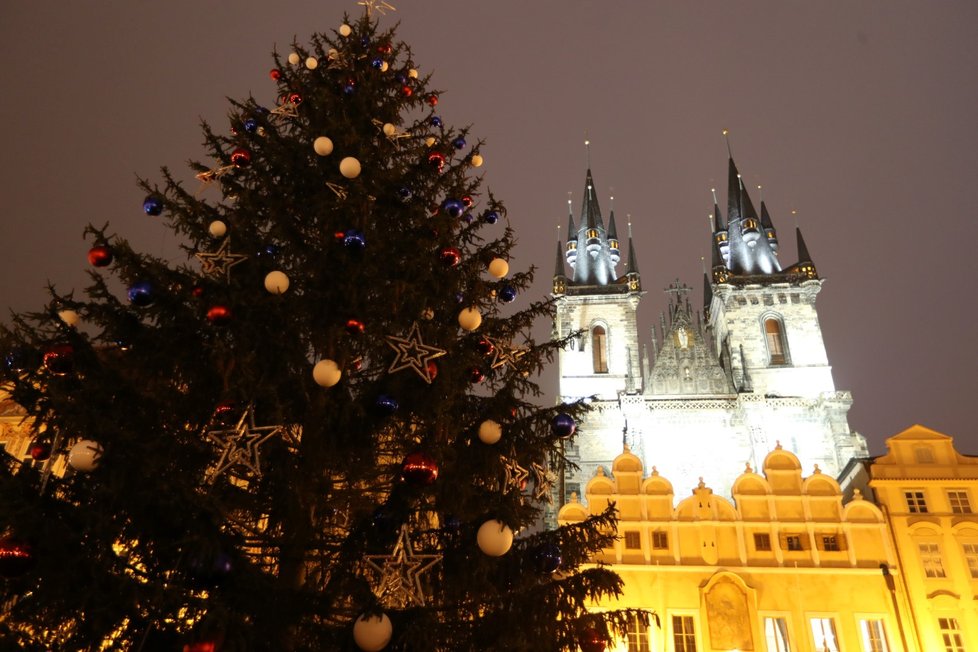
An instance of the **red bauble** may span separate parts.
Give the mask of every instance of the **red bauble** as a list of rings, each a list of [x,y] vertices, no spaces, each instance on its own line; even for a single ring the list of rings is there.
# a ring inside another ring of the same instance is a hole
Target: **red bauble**
[[[44,461],[50,458],[51,452],[51,446],[49,443],[41,441],[35,441],[31,443],[29,450],[29,454],[34,461]]]
[[[471,383],[479,383],[485,380],[485,374],[480,368],[476,367],[472,367],[469,371],[469,377]]]
[[[428,161],[429,165],[437,171],[442,173],[445,163],[445,158],[442,154],[437,152],[432,152],[428,157]]]
[[[199,298],[203,296],[204,292],[204,287],[197,285],[192,288],[191,293],[194,298]]]
[[[445,266],[450,268],[458,265],[461,261],[462,256],[460,251],[454,247],[445,247],[440,250],[438,257],[441,263]]]
[[[288,95],[288,100],[291,104],[296,105],[301,104],[303,97],[298,93],[294,92]]]
[[[426,99],[429,105],[433,107],[437,105],[438,103],[438,96],[434,94],[430,94]]]
[[[88,253],[88,260],[91,265],[97,267],[104,267],[110,265],[113,259],[113,253],[111,248],[105,244],[100,244],[92,247]]]
[[[428,486],[437,480],[439,471],[438,466],[434,459],[424,452],[417,451],[406,456],[401,465],[401,480],[416,486]]]
[[[223,325],[229,323],[232,318],[232,313],[229,307],[222,305],[215,305],[208,310],[206,317],[213,325]]]
[[[429,378],[432,382],[436,378],[439,372],[439,368],[437,364],[433,359],[427,363],[427,366],[426,366]]]
[[[471,208],[474,202],[472,198],[470,196],[466,195],[461,198],[462,203],[464,204],[466,208]]]
[[[606,649],[606,641],[603,635],[597,629],[589,628],[583,632],[580,638],[579,643],[582,652],[604,652]]]
[[[403,85],[401,91],[402,95],[407,98],[407,97],[411,97],[413,95],[413,91],[409,86],[405,85]]]
[[[383,43],[377,46],[377,52],[384,54],[390,54],[393,49],[390,43]]]
[[[74,353],[73,347],[69,344],[57,344],[50,347],[45,353],[43,357],[43,362],[44,366],[50,373],[60,376],[67,375],[73,371]]]
[[[233,165],[239,168],[248,167],[251,162],[251,154],[246,148],[239,147],[232,152],[230,159]]]
[[[33,567],[36,561],[32,547],[24,541],[11,536],[0,538],[0,576],[8,578],[16,577],[25,573]]]
[[[348,334],[353,335],[358,335],[363,333],[365,329],[364,325],[361,321],[354,319],[349,319],[346,323],[345,327]]]
[[[218,649],[216,643],[212,641],[205,641],[203,642],[199,642],[188,644],[183,647],[183,652],[214,652]]]
[[[236,419],[237,406],[235,402],[230,400],[226,400],[219,403],[215,408],[213,416],[214,421],[223,425],[232,425]]]
[[[269,73],[271,79],[278,81],[281,77],[281,71],[278,69],[271,69]]]
[[[477,344],[477,348],[482,355],[487,357],[491,355],[495,352],[495,347],[492,342],[488,339],[483,337],[478,340]]]

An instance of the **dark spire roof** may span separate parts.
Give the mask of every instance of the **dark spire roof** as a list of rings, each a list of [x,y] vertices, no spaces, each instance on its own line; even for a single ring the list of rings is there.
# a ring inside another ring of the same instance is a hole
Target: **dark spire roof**
[[[766,229],[774,229],[773,224],[769,215],[765,202],[762,199],[760,204],[761,208],[761,225]]]
[[[813,263],[807,247],[801,232],[800,227],[796,227],[797,246],[798,256],[798,262],[800,263],[804,262]]]
[[[711,243],[712,257],[711,264],[711,268],[723,267],[724,265],[723,258],[720,251],[719,244],[715,241]]]
[[[714,226],[715,232],[726,230],[726,228],[723,223],[723,218],[718,205],[714,200]]]
[[[631,226],[629,223],[629,229],[628,244],[629,248],[628,257],[628,263],[626,273],[631,274],[638,274],[639,272],[635,247],[633,241],[631,231]]]
[[[575,237],[577,232],[574,222],[574,219],[572,213],[569,213],[568,218],[568,242]]]
[[[562,245],[560,240],[558,239],[557,243],[556,256],[556,264],[555,269],[554,276],[565,276],[564,258],[564,254]]]
[[[704,297],[704,307],[708,310],[712,302],[713,295],[712,286],[710,281],[706,272],[704,271],[703,275]]]
[[[582,207],[582,226],[586,228],[594,228],[603,227],[595,186],[590,168],[587,169],[584,197]]]
[[[612,209],[610,213],[609,224],[607,234],[609,239],[617,240],[618,238],[615,220],[614,210]]]

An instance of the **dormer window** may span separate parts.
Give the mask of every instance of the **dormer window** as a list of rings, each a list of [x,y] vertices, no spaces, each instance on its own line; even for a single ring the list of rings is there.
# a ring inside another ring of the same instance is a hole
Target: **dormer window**
[[[596,325],[592,330],[591,334],[592,346],[593,368],[593,373],[608,373],[607,350],[607,336],[605,328],[600,325]]]
[[[764,320],[764,328],[767,344],[769,356],[769,365],[774,366],[788,364],[787,349],[783,326],[779,319],[771,317]]]

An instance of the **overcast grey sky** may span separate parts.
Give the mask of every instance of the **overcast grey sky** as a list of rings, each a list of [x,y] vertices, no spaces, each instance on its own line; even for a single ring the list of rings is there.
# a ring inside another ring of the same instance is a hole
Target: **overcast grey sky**
[[[474,134],[487,139],[485,173],[489,185],[506,203],[521,240],[514,266],[540,265],[536,290],[541,297],[550,289],[556,224],[565,224],[568,190],[578,211],[585,173],[584,134],[591,140],[591,164],[605,215],[613,193],[618,220],[631,213],[645,295],[640,313],[645,334],[666,302],[660,290],[677,277],[701,291],[701,256],[709,257],[710,186],[726,191],[726,153],[720,131],[730,128],[734,157],[750,188],[760,185],[784,244],[782,262],[795,262],[793,227],[799,223],[825,283],[818,306],[837,386],[854,392],[850,422],[880,454],[884,439],[917,422],[956,436],[960,450],[978,455],[978,433],[973,425],[978,347],[975,343],[974,251],[978,243],[973,187],[978,169],[978,3],[970,1],[660,2],[390,0],[397,8],[381,24],[401,23],[399,34],[442,93],[438,111],[452,125],[474,124]],[[24,311],[41,307],[48,278],[64,290],[83,287],[87,246],[80,237],[85,224],[111,221],[113,229],[149,253],[179,256],[173,234],[141,211],[142,195],[133,183],[136,174],[156,178],[160,164],[182,170],[185,159],[202,157],[199,117],[223,126],[227,95],[274,103],[270,50],[340,26],[343,12],[360,13],[354,1],[212,2],[67,1],[54,3],[7,2],[0,6],[0,125],[0,306]]]

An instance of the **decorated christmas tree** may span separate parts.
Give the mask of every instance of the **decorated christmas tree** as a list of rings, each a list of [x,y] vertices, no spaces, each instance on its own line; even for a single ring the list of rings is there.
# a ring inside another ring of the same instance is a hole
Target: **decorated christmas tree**
[[[163,169],[159,181],[143,181],[145,218],[163,220],[183,241],[187,259],[173,262],[138,252],[106,226],[88,228],[91,286],[67,295],[54,289],[44,311],[17,316],[0,332],[2,388],[23,410],[34,440],[23,460],[4,455],[0,474],[0,642],[29,650],[600,650],[638,614],[592,611],[595,599],[620,591],[617,575],[586,562],[614,539],[614,512],[553,531],[535,527],[552,496],[563,444],[572,439],[582,405],[543,406],[535,379],[563,342],[534,342],[532,323],[552,315],[550,302],[526,297],[533,274],[509,269],[515,237],[503,204],[482,187],[483,143],[437,117],[438,96],[404,44],[378,25],[383,4],[370,0],[364,16],[273,59],[269,109],[253,98],[231,102],[229,129],[203,126],[210,162],[192,164],[197,182]]]

